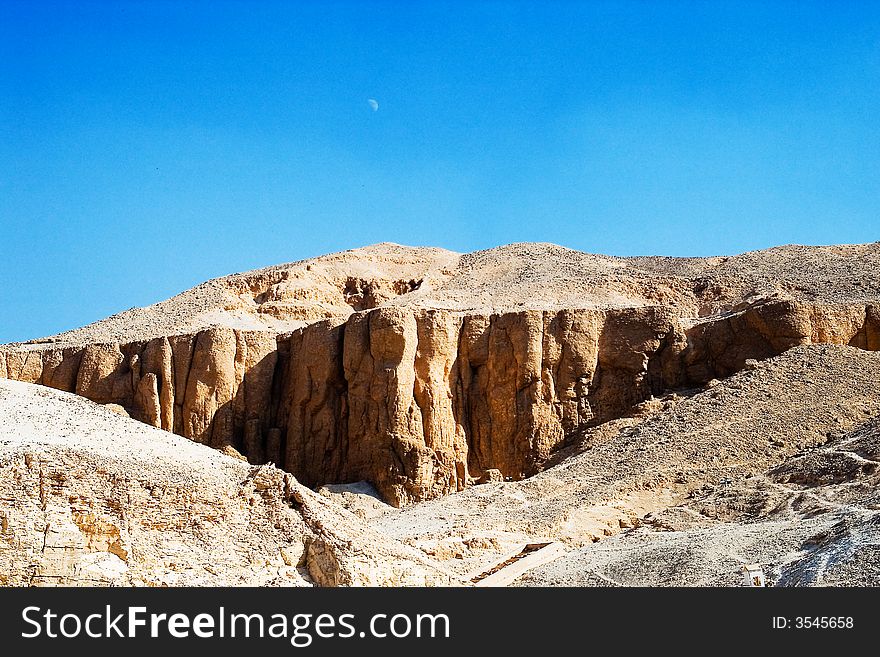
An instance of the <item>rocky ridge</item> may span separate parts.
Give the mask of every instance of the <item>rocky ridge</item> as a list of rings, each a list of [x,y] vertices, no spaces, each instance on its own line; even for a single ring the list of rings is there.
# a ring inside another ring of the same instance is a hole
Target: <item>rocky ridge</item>
[[[627,415],[651,397],[702,386],[740,371],[749,360],[770,358],[802,344],[831,343],[880,350],[880,246],[784,247],[724,258],[617,258],[587,254],[547,244],[519,244],[470,254],[382,245],[217,279],[167,301],[50,338],[0,347],[0,376],[45,385],[120,407],[136,419],[208,445],[242,453],[252,464],[276,463],[308,486],[368,480],[395,506],[438,497],[493,478],[519,479],[538,473],[555,453],[595,426]]]

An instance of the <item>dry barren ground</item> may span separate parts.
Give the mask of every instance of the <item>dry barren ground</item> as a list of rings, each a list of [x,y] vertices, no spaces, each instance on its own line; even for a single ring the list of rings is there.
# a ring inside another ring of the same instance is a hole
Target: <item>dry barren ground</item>
[[[449,584],[454,581],[421,554],[369,529],[356,517],[299,484],[292,476],[270,466],[253,466],[196,443],[118,415],[81,397],[26,383],[0,379],[0,584],[12,585],[315,585],[416,585]]]
[[[760,363],[691,397],[661,401],[657,412],[624,424],[617,434],[593,445],[588,437],[562,462],[524,481],[491,483],[379,518],[372,524],[383,532],[451,562],[463,575],[476,572],[518,544],[538,540],[560,540],[573,552],[526,576],[522,581],[534,584],[730,584],[738,582],[736,569],[745,563],[765,562],[776,569],[778,583],[813,583],[824,581],[832,566],[810,571],[806,564],[817,555],[816,536],[848,522],[847,531],[829,534],[825,554],[835,553],[834,565],[850,557],[833,536],[855,549],[876,544],[877,512],[876,480],[877,434],[871,419],[880,415],[880,354],[827,345],[795,348],[774,359]]]
[[[386,243],[214,279],[150,307],[134,308],[81,328],[0,349],[0,381],[0,584],[249,585],[426,585],[466,583],[529,543],[559,542],[566,553],[518,578],[517,585],[736,585],[742,563],[761,563],[775,585],[877,585],[880,572],[880,446],[880,243],[818,247],[786,246],[734,256],[709,258],[615,257],[585,253],[550,244],[514,244],[469,254]],[[99,403],[34,384],[74,391]]]

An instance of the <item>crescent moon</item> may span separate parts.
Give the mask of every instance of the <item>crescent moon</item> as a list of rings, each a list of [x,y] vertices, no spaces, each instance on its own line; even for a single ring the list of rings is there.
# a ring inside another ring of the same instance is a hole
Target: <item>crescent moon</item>
[[[379,103],[374,99],[370,98],[367,102],[371,108],[374,112],[378,110],[379,106]]]

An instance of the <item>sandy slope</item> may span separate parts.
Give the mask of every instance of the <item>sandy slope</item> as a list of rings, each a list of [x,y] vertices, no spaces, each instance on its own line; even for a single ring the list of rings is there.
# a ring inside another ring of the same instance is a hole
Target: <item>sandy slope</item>
[[[738,585],[738,570],[745,563],[760,563],[774,585],[789,586],[826,585],[880,586],[880,417],[874,417],[851,431],[835,435],[826,445],[800,451],[765,473],[707,489],[680,505],[646,517],[644,525],[575,551],[554,562],[527,573],[517,584],[547,586]]]
[[[695,516],[709,524],[735,523],[707,533],[715,547],[741,551],[743,559],[765,557],[778,561],[780,551],[796,550],[796,542],[840,519],[829,515],[805,525],[796,511],[757,532],[736,523],[767,517],[782,499],[776,495],[760,504],[754,501],[756,477],[795,458],[801,452],[809,454],[880,413],[880,353],[829,345],[795,347],[692,396],[658,402],[656,413],[619,425],[618,430],[593,441],[590,434],[558,464],[526,480],[482,485],[375,520],[372,524],[383,532],[440,557],[457,557],[452,561],[462,574],[476,571],[519,542],[553,539],[583,551],[567,567],[564,559],[544,568],[545,576],[533,575],[533,583],[578,583],[591,572],[584,564],[608,553],[623,555],[630,549],[652,558],[651,549],[681,551],[683,564],[691,547],[674,542],[700,543],[696,536],[643,537],[644,528],[632,537],[620,533],[653,522],[663,529],[701,527]],[[626,581],[635,584],[708,581],[705,572],[662,574],[663,567],[645,566],[649,571]],[[718,508],[747,507],[752,504],[753,514],[719,512]],[[830,514],[841,509],[832,505],[820,510]],[[729,564],[716,554],[722,565],[726,577]],[[781,484],[770,478],[774,492]],[[728,500],[734,491],[740,491],[737,498]],[[730,583],[721,577],[713,583]]]
[[[450,579],[418,553],[368,529],[359,519],[298,484],[292,476],[271,466],[252,466],[193,442],[115,414],[83,398],[30,384],[0,379],[0,584],[245,585],[427,584],[450,583]]]

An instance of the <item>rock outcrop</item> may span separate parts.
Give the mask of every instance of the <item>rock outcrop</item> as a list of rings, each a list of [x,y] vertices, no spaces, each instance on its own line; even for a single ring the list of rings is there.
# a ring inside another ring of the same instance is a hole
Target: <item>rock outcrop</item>
[[[367,528],[360,520],[299,484],[293,476],[269,465],[252,466],[195,443],[117,415],[79,397],[20,382],[0,381],[0,554],[0,585],[68,586],[119,585],[173,586],[178,585],[448,585],[456,582],[421,554]]]
[[[370,480],[392,504],[401,505],[461,490],[493,469],[512,480],[535,474],[555,449],[584,428],[625,415],[635,405],[666,390],[698,386],[738,371],[748,359],[765,359],[798,345],[822,342],[856,345],[870,350],[880,347],[880,318],[876,306],[818,306],[786,301],[768,301],[689,326],[666,308],[533,310],[484,315],[448,311],[387,307],[351,314],[347,320],[323,320],[284,336],[216,327],[188,336],[172,336],[125,344],[94,344],[78,349],[29,346],[4,352],[5,376],[74,392],[101,404],[118,404],[139,420],[214,447],[232,446],[254,463],[275,462],[311,486],[332,482]]]
[[[595,544],[590,557],[610,556],[620,567],[615,574],[597,567],[598,562],[576,558],[568,565],[569,585],[581,585],[594,569],[627,585],[738,583],[725,577],[737,574],[740,563],[816,560],[811,548],[784,536],[794,529],[802,541],[839,511],[874,528],[871,544],[880,544],[880,512],[878,480],[880,448],[880,354],[845,346],[805,345],[748,366],[731,377],[686,396],[670,394],[643,415],[594,427],[555,464],[522,481],[487,483],[372,519],[371,524],[382,532],[420,549],[463,575],[482,572],[512,550],[526,543],[561,541],[572,550]],[[709,540],[679,536],[667,546],[665,537],[684,529],[717,526],[725,528]],[[716,579],[700,580],[708,568]],[[677,563],[667,571],[667,558]],[[865,572],[877,575],[876,564]]]
[[[766,257],[766,270],[780,273],[774,282],[756,267],[755,253],[728,259],[615,259],[537,245],[570,269],[482,254],[462,256],[434,250],[423,256],[405,250],[383,260],[369,249],[360,261],[350,253],[222,279],[183,294],[203,301],[202,316],[216,319],[218,311],[204,299],[212,299],[240,313],[251,307],[257,331],[231,321],[195,330],[126,341],[74,341],[70,335],[0,348],[0,377],[46,385],[124,409],[131,417],[213,447],[235,449],[253,464],[276,463],[308,486],[367,480],[392,504],[400,506],[458,491],[481,479],[521,479],[539,471],[552,453],[589,427],[629,414],[635,405],[667,391],[697,387],[740,371],[747,361],[766,359],[799,345],[830,343],[880,350],[880,291],[875,279],[852,282],[852,290],[836,296],[823,292],[822,278],[796,269],[788,251]],[[511,289],[496,290],[501,308],[467,307],[464,291],[473,289],[472,302],[485,302],[486,271],[493,272]],[[79,336],[128,335],[113,318]],[[258,318],[296,317],[300,327],[280,333]],[[135,316],[151,318],[147,335],[159,331],[156,316],[170,311],[160,304]],[[870,265],[879,249],[866,245],[854,255]],[[825,250],[811,256],[818,263],[848,255]],[[590,294],[577,302],[576,282]],[[445,292],[451,303],[437,301]],[[522,244],[510,251],[521,256]]]
[[[30,383],[37,383],[83,396],[97,403],[121,405],[131,416],[151,425],[215,447],[235,444],[235,436],[263,431],[271,405],[271,389],[277,350],[275,334],[217,327],[191,335],[171,336],[123,344],[88,344],[82,347],[54,348],[50,345],[28,345],[18,350],[5,352],[0,363],[0,376]]]

